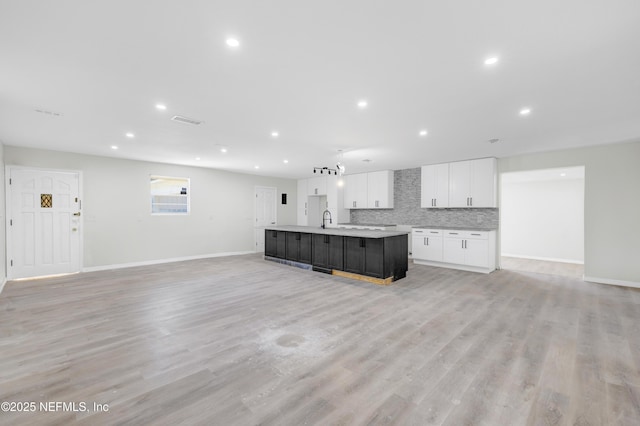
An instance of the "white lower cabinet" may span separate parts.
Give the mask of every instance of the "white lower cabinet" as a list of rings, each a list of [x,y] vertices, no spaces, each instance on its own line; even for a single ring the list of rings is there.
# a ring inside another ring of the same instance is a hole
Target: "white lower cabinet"
[[[414,263],[488,273],[495,270],[496,258],[496,231],[441,230],[415,228],[412,233],[412,248]],[[429,232],[434,233],[434,238],[426,239]],[[435,236],[438,231],[440,235]]]
[[[414,259],[420,259],[432,261],[443,261],[443,243],[442,232],[441,230],[421,229],[414,229],[412,232],[412,254]]]

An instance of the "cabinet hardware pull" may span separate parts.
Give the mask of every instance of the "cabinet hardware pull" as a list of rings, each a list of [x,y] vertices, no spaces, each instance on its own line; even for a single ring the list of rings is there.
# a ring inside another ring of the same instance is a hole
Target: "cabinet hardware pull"
[[[470,199],[470,206],[473,206],[473,200],[471,196]]]
[[[461,240],[461,248],[465,249],[464,248],[464,240]]]
[[[431,231],[430,233],[435,234],[439,233],[436,231]]]
[[[427,236],[426,240],[426,244],[428,247],[429,243],[429,239]]]
[[[473,233],[470,235],[479,236],[482,234],[477,234]]]
[[[423,239],[423,245],[427,245],[427,239],[425,236]]]

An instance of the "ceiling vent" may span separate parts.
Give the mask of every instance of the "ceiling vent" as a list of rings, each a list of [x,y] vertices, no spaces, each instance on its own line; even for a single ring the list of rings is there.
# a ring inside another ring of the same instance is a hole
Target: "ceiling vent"
[[[36,112],[47,115],[51,116],[58,117],[62,116],[64,114],[56,112],[42,109],[35,109]]]
[[[202,124],[202,121],[197,120],[189,118],[182,116],[176,115],[171,118],[171,120],[179,122],[185,124],[195,125],[199,125]]]

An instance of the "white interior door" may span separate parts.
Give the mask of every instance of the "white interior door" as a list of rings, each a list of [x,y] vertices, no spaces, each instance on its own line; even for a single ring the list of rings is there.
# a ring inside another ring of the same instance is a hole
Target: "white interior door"
[[[256,206],[255,218],[255,236],[256,234],[255,242],[256,252],[264,252],[264,228],[270,225],[276,225],[277,221],[276,215],[277,209],[277,189],[272,187],[256,187],[255,192]]]
[[[80,207],[80,172],[70,172],[35,170],[9,167],[7,193],[7,274],[9,279],[78,272],[81,266]]]

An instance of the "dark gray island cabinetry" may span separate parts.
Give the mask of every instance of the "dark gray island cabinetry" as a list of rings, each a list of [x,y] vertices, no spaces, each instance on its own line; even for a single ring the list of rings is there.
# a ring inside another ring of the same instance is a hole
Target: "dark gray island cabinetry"
[[[298,226],[279,226],[265,229],[265,259],[274,260],[323,272],[373,282],[379,284],[387,284],[405,277],[408,267],[408,255],[407,232],[328,228],[327,229]]]

